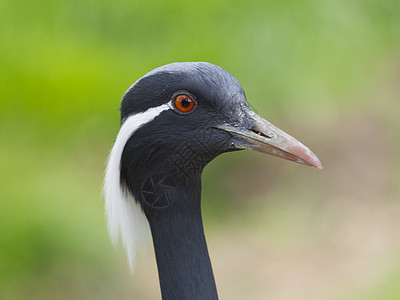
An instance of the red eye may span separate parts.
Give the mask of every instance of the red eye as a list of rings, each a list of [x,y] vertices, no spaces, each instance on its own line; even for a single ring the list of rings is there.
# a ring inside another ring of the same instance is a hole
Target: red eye
[[[196,104],[196,102],[189,96],[185,94],[181,94],[177,96],[176,97],[174,103],[175,106],[177,110],[181,111],[179,112],[187,113],[193,110]]]

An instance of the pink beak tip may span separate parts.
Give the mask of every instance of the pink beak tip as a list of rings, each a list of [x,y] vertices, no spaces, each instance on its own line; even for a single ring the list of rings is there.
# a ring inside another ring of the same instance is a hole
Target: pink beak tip
[[[309,161],[313,167],[315,167],[320,170],[324,169],[323,168],[322,164],[317,156],[313,153],[312,154],[310,158],[312,158]]]
[[[320,170],[323,170],[323,167],[321,163],[319,161],[319,164],[313,165],[315,167]]]

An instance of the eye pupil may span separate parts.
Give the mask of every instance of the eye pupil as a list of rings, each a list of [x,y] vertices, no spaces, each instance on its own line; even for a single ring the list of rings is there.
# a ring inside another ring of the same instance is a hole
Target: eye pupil
[[[190,106],[190,100],[186,98],[182,99],[181,103],[182,107],[187,108]]]

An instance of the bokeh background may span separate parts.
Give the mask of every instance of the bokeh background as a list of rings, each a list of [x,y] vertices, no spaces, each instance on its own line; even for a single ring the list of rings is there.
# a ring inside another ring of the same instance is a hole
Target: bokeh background
[[[107,233],[101,189],[105,160],[119,128],[118,106],[122,95],[131,83],[155,67],[177,61],[207,61],[220,65],[237,77],[246,91],[249,102],[259,114],[308,145],[320,157],[325,169],[320,171],[257,153],[241,152],[222,155],[206,167],[203,176],[203,211],[210,253],[221,299],[264,299],[351,300],[400,299],[400,2],[396,0],[205,1],[41,0],[36,1],[0,0],[0,299],[160,299],[155,261],[151,248],[140,259],[134,275],[130,275],[124,251],[112,246]]]

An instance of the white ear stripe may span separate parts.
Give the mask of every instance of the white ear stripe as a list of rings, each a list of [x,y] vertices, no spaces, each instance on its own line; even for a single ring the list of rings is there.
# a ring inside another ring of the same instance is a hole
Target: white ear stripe
[[[115,245],[118,244],[119,236],[121,236],[122,243],[127,253],[130,268],[132,273],[135,264],[136,252],[139,246],[146,242],[150,235],[150,231],[148,222],[140,206],[135,200],[131,194],[126,192],[121,189],[120,174],[120,164],[123,150],[128,140],[136,130],[145,124],[151,121],[163,111],[171,108],[167,103],[160,106],[151,108],[144,112],[133,115],[127,118],[121,127],[117,136],[116,141],[112,149],[107,162],[103,190],[105,198],[105,211],[108,222],[108,229],[112,240]]]

